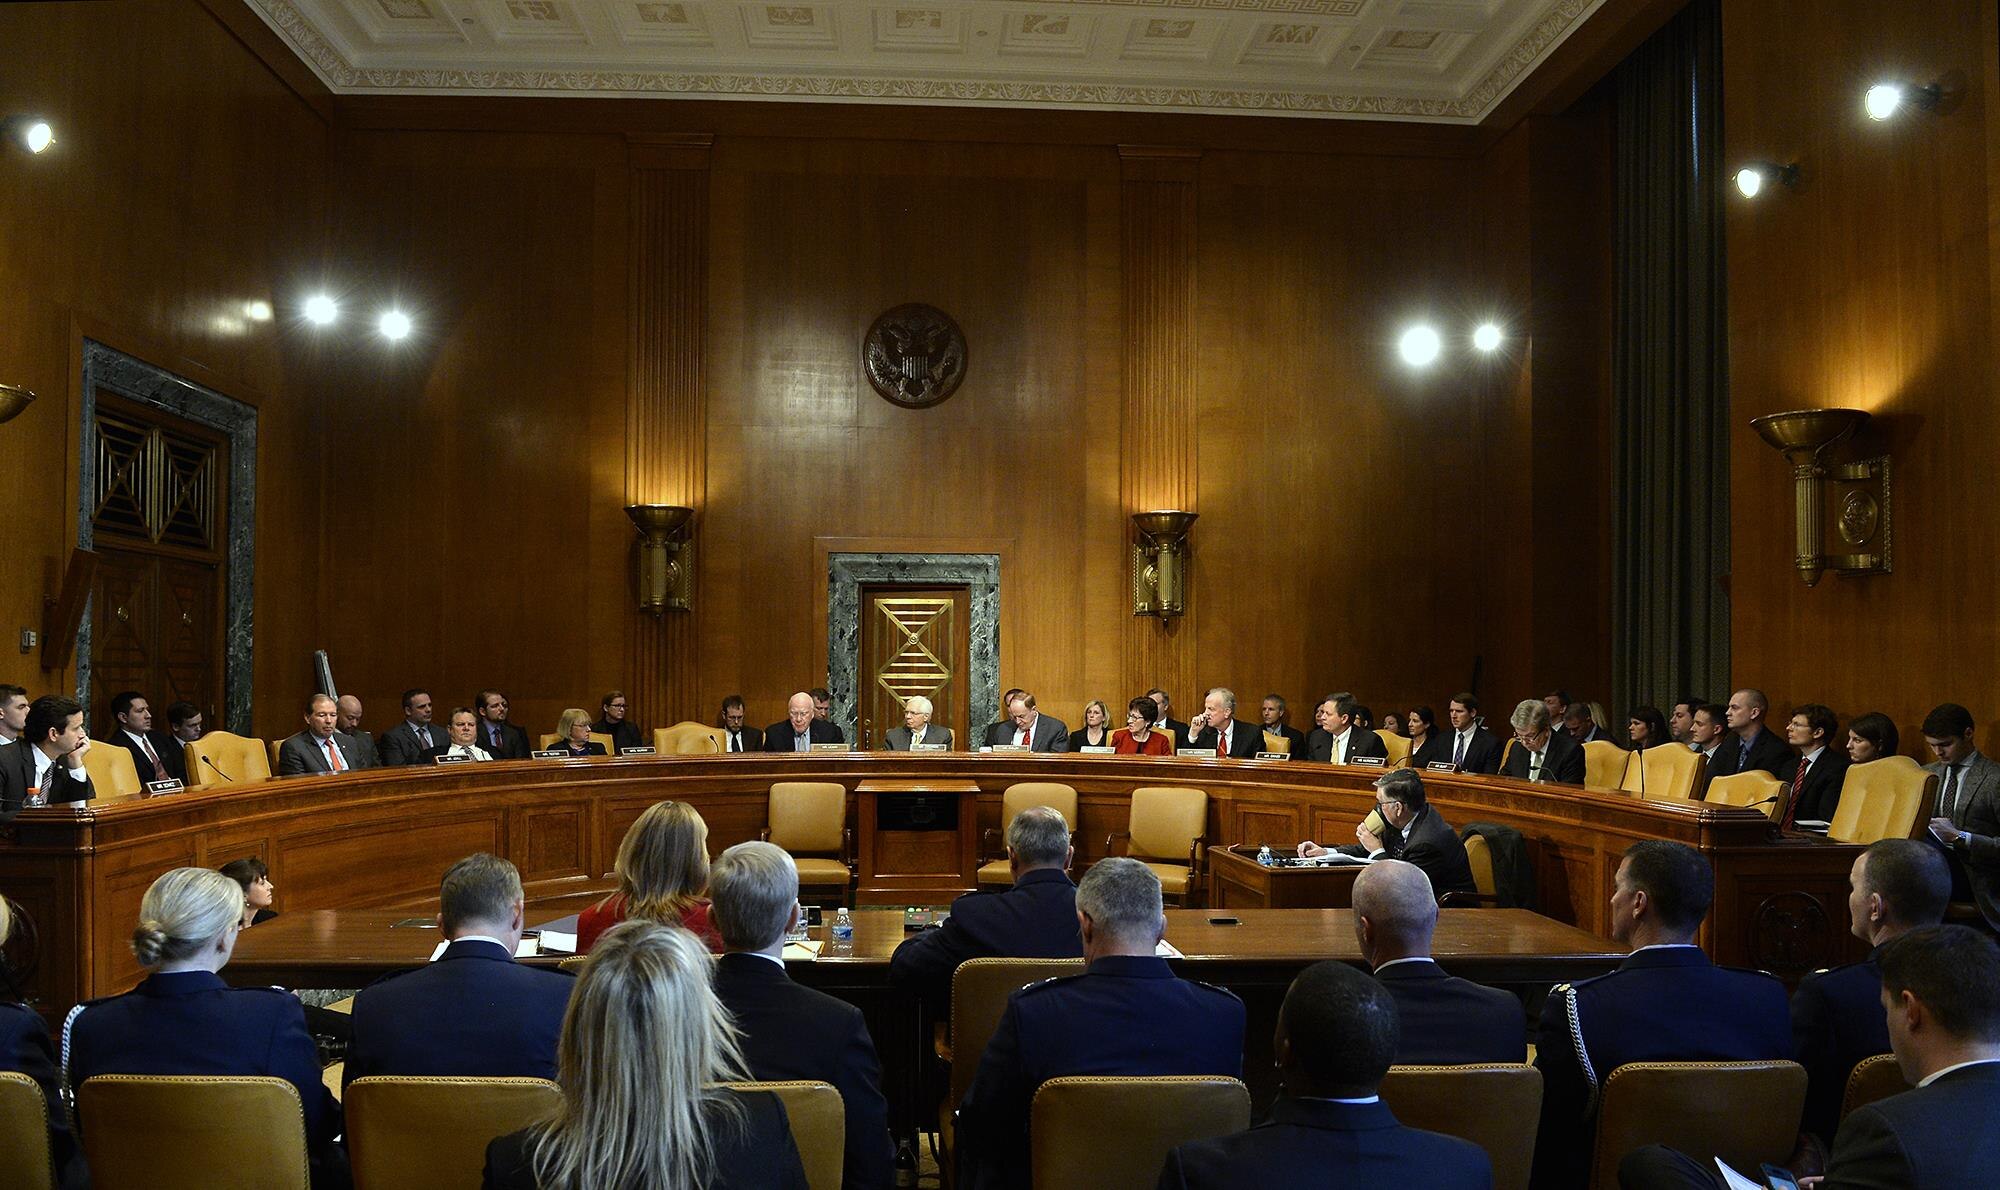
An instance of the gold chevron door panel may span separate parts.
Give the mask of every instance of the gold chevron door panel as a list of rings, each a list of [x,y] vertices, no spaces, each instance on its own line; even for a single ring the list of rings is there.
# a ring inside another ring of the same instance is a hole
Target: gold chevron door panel
[[[932,724],[953,730],[955,748],[966,746],[966,672],[969,662],[969,589],[965,587],[922,587],[868,586],[861,591],[861,688],[857,693],[858,712],[868,747],[879,747],[887,730],[904,725],[904,703],[919,694],[933,702]]]

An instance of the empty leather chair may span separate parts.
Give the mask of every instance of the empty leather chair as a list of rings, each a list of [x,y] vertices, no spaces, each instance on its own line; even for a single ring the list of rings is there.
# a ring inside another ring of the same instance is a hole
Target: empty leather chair
[[[1002,827],[997,831],[987,831],[981,842],[987,856],[998,856],[983,863],[978,871],[978,883],[983,886],[1011,886],[1012,879],[1005,853],[1004,835],[1006,827],[1020,812],[1034,806],[1046,806],[1059,811],[1069,825],[1073,837],[1078,827],[1078,797],[1075,788],[1065,784],[1049,782],[1021,782],[1008,786],[1003,792],[1001,817]]]
[[[257,1187],[261,1190],[308,1190],[309,1176],[303,1111],[296,1087],[282,1078],[264,1077],[100,1075],[87,1079],[76,1091],[83,1146],[95,1190],[213,1190],[217,1187]]]
[[[224,731],[211,731],[196,741],[188,742],[185,751],[191,785],[207,785],[270,779],[273,771],[273,749],[265,740],[240,736]]]
[[[1680,745],[1664,744],[1631,754],[1620,787],[1647,800],[1684,801],[1692,798],[1700,786],[1706,763],[1700,754]]]
[[[1617,1067],[1604,1081],[1598,1113],[1591,1190],[1617,1190],[1617,1165],[1631,1150],[1658,1143],[1691,1154],[1719,1157],[1739,1170],[1755,1169],[1763,1161],[1782,1165],[1793,1151],[1804,1107],[1807,1079],[1803,1066],[1791,1061],[1750,1061],[1742,1062],[1639,1062]]]
[[[722,729],[690,721],[654,729],[653,738],[654,748],[661,755],[720,754],[726,750],[726,737]]]
[[[1914,838],[1933,814],[1938,786],[1938,776],[1927,772],[1910,757],[1897,755],[1849,767],[1828,837],[1837,842],[1866,845],[1886,838]]]
[[[1176,1075],[1137,1077],[1066,1076],[1045,1081],[1033,1098],[1030,1120],[1032,1182],[1036,1190],[1153,1190],[1170,1151],[1180,1144],[1243,1131],[1250,1125],[1250,1096],[1244,1084],[1230,1077]]]
[[[1709,803],[1762,810],[1775,822],[1782,821],[1788,799],[1788,789],[1784,782],[1760,769],[1712,779],[1704,793],[1703,800]]]
[[[1385,746],[1388,768],[1405,767],[1410,763],[1411,743],[1408,738],[1386,729],[1375,729],[1375,733]]]
[[[843,901],[851,878],[851,834],[846,827],[846,787],[834,782],[777,782],[770,787],[767,826],[759,837],[791,853],[796,863],[801,888],[837,902]]]
[[[1198,883],[1206,825],[1207,795],[1203,790],[1186,787],[1143,787],[1133,790],[1127,831],[1109,835],[1106,846],[1107,854],[1124,854],[1143,862],[1161,879],[1164,895],[1187,905],[1199,892]],[[1120,838],[1127,844],[1122,852],[1114,848]]]
[[[1392,1065],[1380,1086],[1379,1094],[1402,1125],[1466,1139],[1484,1149],[1492,1162],[1495,1190],[1526,1190],[1531,1172],[1542,1098],[1542,1073],[1530,1064],[1494,1064],[1486,1065]]]
[[[84,755],[84,767],[99,801],[135,797],[144,791],[132,754],[120,745],[94,742]]]
[[[1585,774],[1584,785],[1588,788],[1603,790],[1619,790],[1623,788],[1625,772],[1632,754],[1609,741],[1593,740],[1582,744],[1585,760]]]
[[[842,1190],[845,1136],[845,1107],[839,1092],[828,1082],[799,1080],[762,1082],[753,1081],[724,1084],[739,1092],[771,1092],[783,1102],[794,1141],[800,1156],[810,1190]]]

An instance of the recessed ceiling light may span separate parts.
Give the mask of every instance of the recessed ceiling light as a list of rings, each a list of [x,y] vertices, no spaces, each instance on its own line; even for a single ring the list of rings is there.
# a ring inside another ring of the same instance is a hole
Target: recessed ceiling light
[[[1399,339],[1398,350],[1403,360],[1413,366],[1425,366],[1435,361],[1441,351],[1442,341],[1436,330],[1428,325],[1420,324],[1407,329]]]

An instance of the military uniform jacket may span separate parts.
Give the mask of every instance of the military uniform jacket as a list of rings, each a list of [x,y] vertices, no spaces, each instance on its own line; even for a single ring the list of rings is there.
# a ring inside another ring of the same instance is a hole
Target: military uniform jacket
[[[60,1095],[58,1070],[53,1047],[41,1016],[23,1003],[0,1002],[0,1070],[28,1075],[38,1084],[45,1100],[52,1161],[60,1187],[69,1188],[87,1186],[89,1180],[84,1176],[80,1153],[68,1129],[66,1112]]]
[[[1796,1059],[1806,1070],[1809,1080],[1803,1128],[1830,1143],[1835,1134],[1847,1080],[1856,1064],[1870,1056],[1890,1052],[1886,1018],[1880,999],[1879,946],[1866,961],[1817,972],[1802,980],[1792,998],[1792,1027]]]
[[[503,946],[491,941],[466,939],[452,942],[435,963],[383,976],[357,995],[352,1012],[352,1037],[343,1073],[343,1086],[357,1078],[374,1075],[556,1078],[557,1039],[575,980],[567,975],[517,964]]]
[[[1064,871],[1051,868],[1026,871],[1012,888],[1003,892],[975,892],[956,898],[949,918],[939,927],[922,931],[900,943],[891,959],[891,977],[896,982],[914,987],[936,1010],[948,1010],[950,981],[958,965],[977,957],[1074,958],[1083,955],[1075,904],[1076,888]]]

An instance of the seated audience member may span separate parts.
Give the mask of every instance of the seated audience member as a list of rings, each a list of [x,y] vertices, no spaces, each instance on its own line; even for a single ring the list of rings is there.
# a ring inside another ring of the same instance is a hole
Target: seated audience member
[[[0,684],[0,746],[10,745],[17,741],[25,729],[26,717],[29,706],[26,688],[11,684]]]
[[[798,872],[790,856],[771,842],[745,842],[726,849],[710,869],[712,916],[726,947],[714,970],[714,993],[735,1022],[743,1058],[752,1078],[763,1081],[818,1080],[833,1084],[845,1105],[844,1190],[882,1190],[893,1183],[893,1154],[878,1056],[860,1009],[850,1004],[790,980],[782,955],[786,933],[798,924]]]
[[[1023,691],[1009,704],[1010,726],[1002,734],[997,746],[1023,746],[1033,752],[1048,753],[1068,751],[1068,726],[1054,717],[1040,715],[1033,692]]]
[[[1293,760],[1306,759],[1307,741],[1305,733],[1290,724],[1288,702],[1281,696],[1273,692],[1265,696],[1261,703],[1260,712],[1263,730],[1266,734],[1281,736],[1288,742],[1285,749]]]
[[[614,866],[616,891],[580,913],[578,923],[578,953],[588,953],[598,936],[618,922],[633,919],[651,920],[691,930],[719,954],[722,940],[710,921],[708,901],[702,896],[708,880],[707,827],[699,813],[685,802],[663,801],[648,807],[625,833]]]
[[[184,748],[168,735],[153,730],[153,713],[148,700],[137,691],[125,691],[114,696],[109,704],[116,726],[105,741],[121,747],[132,755],[136,774],[142,782],[172,779],[186,783],[188,778]]]
[[[1235,694],[1227,688],[1218,687],[1209,690],[1204,699],[1204,711],[1188,724],[1194,740],[1188,752],[1198,755],[1211,755],[1221,758],[1253,758],[1265,748],[1260,727],[1242,722],[1235,717]]]
[[[1130,699],[1125,727],[1112,733],[1112,747],[1120,754],[1171,755],[1175,752],[1171,734],[1163,729],[1156,729],[1154,717],[1159,714],[1159,706],[1150,696]]]
[[[1086,703],[1083,713],[1082,727],[1070,735],[1067,746],[1068,751],[1079,752],[1088,747],[1103,747],[1108,748],[1112,746],[1108,707],[1101,699],[1094,699]]]
[[[932,725],[930,721],[935,709],[931,700],[918,694],[906,700],[904,704],[904,726],[891,728],[884,732],[880,750],[911,751],[922,745],[943,745],[948,748],[952,745],[952,733],[949,728]]]
[[[1381,985],[1343,963],[1328,961],[1309,966],[1292,983],[1279,1010],[1273,1045],[1282,1089],[1268,1116],[1243,1133],[1183,1144],[1170,1152],[1158,1183],[1159,1190],[1263,1190],[1280,1185],[1404,1186],[1428,1190],[1486,1190],[1493,1185],[1490,1158],[1469,1141],[1402,1126],[1377,1094],[1380,1083],[1407,1043],[1408,1016],[1399,1024],[1399,1005]]]
[[[1354,726],[1362,730],[1372,732],[1376,730],[1372,709],[1362,704],[1356,703],[1354,710]]]
[[[1569,716],[1570,698],[1566,691],[1558,689],[1545,695],[1542,700],[1549,713],[1552,726],[1564,724]]]
[[[508,721],[509,700],[503,692],[496,690],[483,690],[475,697],[474,706],[479,721],[475,741],[495,759],[504,760],[529,758],[531,747],[525,731]]]
[[[1447,746],[1438,729],[1434,710],[1427,705],[1419,704],[1410,708],[1403,721],[1410,744],[1410,766],[1420,769],[1437,760],[1448,760]]]
[[[82,760],[91,746],[84,730],[82,706],[67,697],[51,695],[35,699],[25,717],[23,734],[15,745],[0,750],[0,823],[12,818],[23,806],[88,801],[95,792]]]
[[[1791,779],[1795,766],[1791,751],[1779,737],[1767,730],[1764,721],[1768,711],[1768,698],[1757,689],[1747,688],[1733,693],[1726,709],[1726,723],[1730,733],[1711,760],[1710,777],[1723,776],[1752,771],[1762,771],[1787,782]]]
[[[1437,758],[1452,763],[1459,772],[1496,774],[1500,766],[1504,745],[1480,725],[1479,700],[1470,692],[1461,692],[1453,697],[1448,705],[1448,719],[1451,731],[1442,741],[1444,753]]]
[[[1308,760],[1338,764],[1352,764],[1357,758],[1374,757],[1386,759],[1386,746],[1378,736],[1357,721],[1358,704],[1351,693],[1341,692],[1327,695],[1319,704],[1314,718],[1318,726],[1309,738],[1307,756]]]
[[[1581,1186],[1592,1154],[1595,1105],[1605,1079],[1620,1066],[1637,1061],[1791,1060],[1790,1011],[1783,983],[1767,974],[1716,967],[1694,941],[1713,899],[1714,877],[1708,863],[1696,850],[1677,842],[1646,840],[1628,847],[1619,865],[1610,902],[1610,936],[1633,951],[1615,972],[1572,984],[1558,984],[1551,990],[1540,1015],[1536,1064],[1544,1076],[1544,1096],[1534,1160],[1534,1184],[1539,1187]]]
[[[816,717],[813,697],[808,691],[792,694],[788,702],[787,719],[771,725],[763,730],[764,752],[809,752],[814,744],[846,743],[844,733],[839,726]]]
[[[1352,890],[1354,925],[1361,953],[1397,1004],[1402,1036],[1394,1061],[1405,1064],[1522,1063],[1526,1057],[1526,1021],[1522,1002],[1514,994],[1448,975],[1429,954],[1438,916],[1437,898],[1427,875],[1413,863],[1384,859],[1360,871]]]
[[[1897,755],[1900,749],[1899,733],[1893,720],[1879,712],[1869,712],[1849,722],[1845,745],[1850,764],[1857,765]]]
[[[1881,995],[1880,955],[1883,946],[1911,929],[1940,923],[1948,905],[1951,875],[1941,856],[1925,842],[1909,839],[1884,839],[1869,846],[1851,865],[1849,906],[1852,934],[1869,944],[1872,952],[1865,961],[1816,972],[1802,980],[1792,998],[1792,1027],[1797,1061],[1806,1068],[1810,1080],[1803,1129],[1829,1142],[1834,1136],[1847,1081],[1857,1062],[1890,1049]]]
[[[176,741],[176,746],[187,743],[198,741],[204,733],[203,713],[194,703],[182,700],[169,704],[166,714],[170,732]]]
[[[2000,950],[1990,938],[1964,926],[1942,925],[1911,930],[1880,949],[1882,1004],[1887,1012],[1886,1030],[1903,1075],[1915,1088],[1859,1108],[1840,1123],[1824,1179],[1810,1185],[1817,1190],[1951,1190],[2000,1184],[2000,1151],[1986,1131],[2000,1114]],[[1723,1190],[1724,1185],[1707,1153],[1690,1156],[1659,1146],[1647,1146],[1622,1160],[1618,1180],[1629,1190],[1677,1190],[1684,1187]]]
[[[1727,709],[1719,704],[1704,704],[1696,709],[1691,721],[1689,747],[1703,757],[1706,772],[1709,776],[1722,775],[1713,771],[1727,731]]]
[[[1668,728],[1665,718],[1658,709],[1651,706],[1641,706],[1632,711],[1628,720],[1628,734],[1631,751],[1641,751],[1669,742]]]
[[[1187,723],[1172,718],[1170,708],[1171,701],[1169,694],[1161,688],[1152,688],[1146,695],[1155,702],[1158,713],[1153,722],[1158,730],[1167,733],[1176,751],[1184,749],[1193,742]]]
[[[420,763],[435,763],[439,756],[466,756],[475,761],[489,761],[495,758],[475,742],[479,729],[477,716],[470,707],[457,707],[449,713],[445,736],[437,746],[425,749],[419,756]]]
[[[402,702],[405,720],[381,735],[378,748],[383,763],[388,766],[410,765],[428,762],[433,750],[446,744],[445,734],[433,726],[433,697],[421,688],[404,691]]]
[[[144,895],[131,948],[149,974],[133,991],[73,1007],[64,1026],[65,1085],[73,1089],[99,1074],[272,1076],[292,1082],[300,1097],[316,1187],[345,1185],[345,1158],[333,1141],[341,1130],[339,1107],[323,1084],[317,1053],[299,1000],[288,991],[267,987],[230,987],[218,973],[231,958],[243,909],[243,891],[234,880],[208,868],[178,868],[158,877]],[[77,1126],[87,1133],[93,1121],[83,1116]]]
[[[761,729],[747,725],[745,705],[740,695],[731,695],[724,699],[717,724],[725,733],[723,752],[728,753],[760,752],[764,750],[764,737]]]
[[[1791,771],[1784,776],[1790,786],[1783,824],[1788,828],[1801,820],[1831,822],[1835,816],[1849,764],[1844,752],[1831,746],[1838,738],[1838,723],[1833,711],[1820,704],[1807,704],[1796,709],[1787,721],[1786,742],[1800,754]]]
[[[361,726],[365,708],[357,696],[343,695],[337,699],[336,729],[356,743],[356,752],[362,761],[361,767],[379,767],[381,763],[377,747],[372,737]]]
[[[1530,699],[1519,702],[1510,718],[1515,743],[1499,770],[1500,775],[1533,782],[1581,786],[1584,782],[1585,764],[1582,746],[1569,733],[1554,730],[1545,701]]]
[[[421,967],[385,975],[357,994],[352,1010],[352,1035],[343,1073],[343,1084],[371,1075],[556,1078],[556,1046],[574,980],[565,974],[518,964],[515,959],[524,926],[525,896],[515,864],[483,852],[457,861],[442,876],[437,924],[448,945],[435,961]]]
[[[1393,710],[1384,716],[1381,728],[1397,735],[1408,735],[1403,717]]]
[[[1066,872],[1074,856],[1069,826],[1060,812],[1040,805],[1021,811],[1009,824],[1005,836],[1013,886],[1004,892],[973,892],[956,898],[947,919],[902,941],[891,959],[891,980],[914,989],[937,1011],[948,1010],[951,977],[961,962],[980,957],[1067,958],[1084,953],[1076,913],[1076,888]]]
[[[245,903],[239,926],[243,930],[279,915],[271,907],[274,902],[275,886],[269,878],[267,864],[260,858],[253,856],[228,862],[219,868],[220,873],[236,882],[244,892]]]
[[[305,729],[283,741],[279,751],[279,776],[339,773],[365,767],[353,740],[336,731],[337,704],[335,699],[322,693],[311,697],[304,717]]]
[[[556,738],[551,747],[573,757],[601,756],[608,755],[604,744],[590,739],[591,723],[587,711],[580,708],[570,708],[562,712],[557,725]]]
[[[601,717],[590,725],[591,732],[612,737],[612,754],[619,754],[628,748],[645,746],[642,730],[628,720],[629,701],[623,692],[614,690],[604,695],[600,705]]]
[[[1924,768],[1938,777],[1938,793],[1929,833],[1944,846],[1953,870],[1954,900],[1967,896],[1976,901],[1987,926],[2000,930],[2000,764],[1980,754],[1973,742],[1974,723],[1970,712],[1958,704],[1946,703],[1935,708],[1926,718],[1921,729],[1937,761]],[[30,715],[31,736],[36,720]]]
[[[1376,811],[1385,824],[1386,832],[1379,836],[1371,832],[1365,820],[1356,830],[1359,844],[1343,846],[1337,849],[1350,855],[1403,860],[1422,869],[1439,896],[1453,892],[1476,892],[1464,846],[1455,831],[1428,802],[1422,778],[1415,769],[1397,769],[1388,771],[1374,782]],[[1308,840],[1298,845],[1298,854],[1308,857],[1326,855],[1329,849]]]
[[[1579,744],[1607,738],[1592,715],[1590,704],[1580,700],[1569,704],[1563,724],[1564,731]]]
[[[1673,703],[1667,716],[1668,732],[1672,741],[1683,745],[1690,744],[1695,710],[1702,705],[1702,700],[1691,695]]]
[[[831,722],[831,692],[824,688],[816,687],[809,692],[813,701],[815,719],[820,721]]]
[[[982,746],[990,747],[1006,742],[1002,737],[1005,732],[1012,727],[1012,720],[1008,709],[1014,699],[1026,692],[1019,688],[1010,688],[1002,694],[1000,701],[1000,717],[988,726],[982,739]]]
[[[686,931],[652,922],[629,922],[610,931],[582,969],[562,1023],[558,1052],[562,1101],[552,1118],[494,1140],[487,1148],[483,1184],[486,1190],[590,1190],[643,1187],[649,1190],[807,1190],[803,1167],[781,1102],[769,1092],[739,1093],[720,1084],[750,1080],[732,1024],[712,991],[713,965],[700,942]]]
[[[22,1073],[33,1079],[42,1092],[47,1115],[50,1150],[58,1189],[73,1190],[87,1186],[81,1155],[69,1131],[54,1048],[41,1014],[24,1003],[11,999],[0,999],[0,1072]],[[12,932],[13,906],[0,896],[0,945],[4,945]]]
[[[974,1190],[1028,1187],[1028,1127],[1030,1102],[1043,1082],[1060,1076],[1211,1075],[1241,1077],[1246,1009],[1233,993],[1177,977],[1155,950],[1166,929],[1159,878],[1137,860],[1116,856],[1096,862],[1077,889],[1077,914],[1087,967],[1083,974],[1038,982],[1012,993],[959,1111],[959,1186]]]

